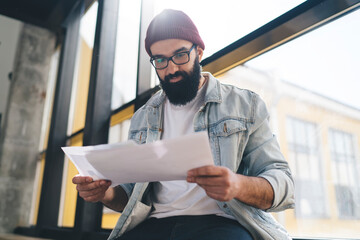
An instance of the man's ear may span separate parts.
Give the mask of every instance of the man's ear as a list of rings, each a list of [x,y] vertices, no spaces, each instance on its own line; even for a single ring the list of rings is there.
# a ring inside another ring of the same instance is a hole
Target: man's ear
[[[197,45],[197,50],[199,58],[199,62],[201,62],[203,56],[203,52],[204,50],[198,46]]]

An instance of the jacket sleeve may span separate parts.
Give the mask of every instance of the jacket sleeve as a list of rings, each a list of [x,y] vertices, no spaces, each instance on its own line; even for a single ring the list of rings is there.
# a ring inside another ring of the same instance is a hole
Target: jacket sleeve
[[[261,177],[267,180],[271,185],[274,191],[274,198],[272,206],[265,211],[280,211],[294,207],[294,184],[290,169],[288,164],[281,152],[280,148],[275,136],[272,133],[269,124],[269,115],[264,102],[260,98],[259,96],[253,93],[254,95],[252,99],[252,112],[253,120],[248,129],[249,133],[248,141],[244,150],[243,159],[245,166],[247,175]]]

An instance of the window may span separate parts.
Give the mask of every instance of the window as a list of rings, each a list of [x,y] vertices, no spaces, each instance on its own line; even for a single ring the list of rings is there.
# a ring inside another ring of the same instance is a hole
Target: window
[[[128,137],[128,133],[130,128],[130,119],[134,112],[134,105],[130,105],[130,106],[123,108],[118,112],[112,115],[111,119],[111,123],[110,125],[108,142],[111,143],[123,142],[127,141]],[[104,206],[101,226],[104,228],[113,229],[120,215],[120,213],[114,211]]]
[[[121,0],[119,3],[119,9],[116,44],[113,81],[112,100],[111,107],[113,110],[136,98],[136,87],[137,77],[138,59],[140,24],[140,17],[141,1],[137,0]]]
[[[72,90],[70,111],[69,114],[69,119],[68,136],[84,128],[85,124],[87,105],[89,86],[93,51],[98,7],[98,3],[96,0],[82,17],[80,24],[80,31],[77,56]]]
[[[89,86],[93,51],[96,25],[98,8],[98,3],[96,0],[82,17],[80,23],[80,30],[76,63],[72,90],[70,110],[69,111],[68,135],[81,131],[85,125],[87,105]],[[78,173],[74,165],[70,162],[68,158],[65,158],[63,173],[63,179],[59,214],[58,225],[64,227],[73,227],[74,225],[75,214],[77,194],[76,188],[71,179]],[[82,146],[83,133],[81,133],[70,139],[69,144],[71,146]]]
[[[355,144],[353,136],[349,133],[333,129],[329,129],[329,137],[332,165],[332,172],[336,196],[338,214],[340,218],[360,218],[360,207],[359,203],[360,199],[359,194],[360,193],[358,184],[359,180],[358,166],[354,149]]]
[[[288,116],[286,129],[287,134],[289,162],[293,162],[294,167],[292,168],[295,180],[296,190],[296,215],[300,217],[322,217],[326,215],[325,204],[325,198],[324,185],[322,180],[321,161],[319,150],[318,138],[316,132],[316,125],[312,123],[289,117]]]

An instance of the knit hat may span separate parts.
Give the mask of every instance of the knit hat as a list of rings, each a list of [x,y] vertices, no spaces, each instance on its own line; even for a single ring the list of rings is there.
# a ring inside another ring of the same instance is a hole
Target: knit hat
[[[200,36],[196,27],[192,21],[184,12],[176,10],[169,9],[165,9],[152,20],[147,30],[145,41],[145,46],[147,53],[151,56],[150,48],[152,44],[158,41],[168,39],[181,39],[189,41],[199,46],[200,48],[205,49],[205,46]]]

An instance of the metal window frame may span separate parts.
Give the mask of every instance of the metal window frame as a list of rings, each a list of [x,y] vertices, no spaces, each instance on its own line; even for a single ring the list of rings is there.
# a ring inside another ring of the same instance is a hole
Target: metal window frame
[[[76,56],[77,51],[81,16],[84,10],[83,2],[81,0],[74,8],[64,24],[65,32],[65,37],[61,51],[60,62],[55,92],[50,129],[48,141],[48,146],[46,152],[45,165],[40,199],[37,222],[37,228],[41,229],[45,227],[57,227],[59,211],[62,179],[62,175],[64,164],[64,154],[60,148],[66,145],[68,121],[72,84],[74,75]]]
[[[84,146],[90,145],[103,144],[108,142],[109,129],[111,116],[111,102],[113,79],[115,52],[116,44],[117,24],[119,4],[119,0],[98,0],[99,5],[97,19],[91,69],[89,90],[83,141]],[[97,232],[101,230],[101,226],[103,205],[100,203],[95,203],[85,202],[82,198],[78,196],[77,200],[75,222],[74,230],[78,232]]]
[[[138,71],[137,81],[136,96],[140,95],[146,91],[151,88],[150,82],[152,66],[149,62],[149,57],[145,49],[145,40],[147,28],[151,21],[153,17],[153,2],[151,1],[141,0],[140,27],[139,41],[138,62]]]

